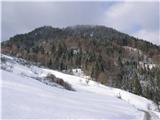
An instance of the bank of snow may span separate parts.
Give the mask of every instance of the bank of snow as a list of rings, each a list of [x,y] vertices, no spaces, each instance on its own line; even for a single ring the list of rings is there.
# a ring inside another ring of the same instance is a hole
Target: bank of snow
[[[61,78],[68,82],[74,86],[78,89],[83,90],[94,93],[102,95],[115,96],[124,100],[134,106],[138,108],[138,109],[149,110],[157,110],[157,106],[151,101],[143,97],[138,96],[123,90],[118,89],[105,86],[89,79],[85,79],[85,75],[84,77],[80,77],[66,74],[53,70],[47,69],[43,69],[42,76],[46,76],[49,73],[54,74],[56,77]]]
[[[29,66],[19,63],[16,58],[9,57],[2,55],[7,59],[5,63],[1,63],[1,68],[4,67],[1,71],[2,77],[2,117],[7,119],[9,118],[20,119],[33,118],[31,119],[40,118],[51,119],[56,118],[71,119],[75,119],[79,118],[84,119],[90,118],[91,119],[117,119],[130,120],[128,119],[137,120],[143,120],[145,113],[140,111],[137,109],[141,109],[147,111],[149,110],[156,111],[156,107],[153,102],[142,97],[137,96],[119,89],[104,86],[91,80],[86,79],[84,75],[80,76],[81,75],[76,76],[65,74],[57,71],[30,65]],[[35,79],[36,77],[43,78],[50,73],[55,75],[56,77],[61,78],[65,81],[71,84],[76,91],[70,91],[60,88],[46,85],[40,82]],[[156,114],[160,114],[157,111]]]

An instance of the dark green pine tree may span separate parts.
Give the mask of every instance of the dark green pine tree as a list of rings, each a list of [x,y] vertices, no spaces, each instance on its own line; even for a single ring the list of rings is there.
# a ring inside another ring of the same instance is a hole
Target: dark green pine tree
[[[153,97],[151,92],[149,88],[149,87],[148,85],[145,89],[144,93],[143,93],[146,98],[151,99],[153,98],[151,97]]]
[[[138,95],[142,95],[142,90],[140,82],[138,79],[137,73],[134,77],[134,81],[133,86],[134,90],[133,88],[134,91],[133,92]]]
[[[52,60],[50,59],[47,65],[49,68],[52,68]]]

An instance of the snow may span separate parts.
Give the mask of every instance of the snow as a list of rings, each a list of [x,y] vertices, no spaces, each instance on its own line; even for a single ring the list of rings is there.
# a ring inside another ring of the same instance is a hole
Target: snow
[[[72,71],[73,75],[78,76],[82,78],[84,78],[88,80],[91,80],[91,77],[84,74],[84,72],[79,68],[75,69],[72,69]]]
[[[141,61],[140,60],[139,65],[143,68],[149,68],[150,70],[154,68],[160,66],[158,64],[146,63],[145,63]]]
[[[145,113],[138,110],[151,111],[157,116],[160,116],[156,106],[153,102],[149,100],[122,90],[105,86],[89,79],[87,79],[83,72],[79,69],[77,70],[73,70],[74,75],[70,75],[60,72],[46,68],[34,66],[33,65],[29,66],[25,66],[20,64],[11,57],[3,56],[11,60],[6,63],[14,66],[10,68],[14,72],[9,72],[1,69],[2,81],[2,118],[9,119],[25,119],[29,118],[34,119],[80,119],[102,119],[117,120],[121,119],[126,120],[143,120],[145,116]],[[49,74],[54,74],[57,78],[61,78],[65,81],[71,84],[76,91],[70,91],[57,87],[47,85],[32,78],[35,77],[39,77],[43,78]],[[5,65],[1,63],[1,67]],[[117,98],[120,97],[121,99]]]
[[[73,52],[73,54],[78,54],[80,52],[79,49],[74,49]]]
[[[84,74],[84,72],[79,68],[75,69],[72,69],[73,74],[77,76],[85,75]]]
[[[45,76],[49,73],[54,74],[56,77],[61,78],[68,82],[74,86],[76,86],[77,90],[78,88],[81,89],[82,87],[83,91],[85,89],[87,91],[103,95],[115,96],[119,96],[120,95],[122,99],[128,102],[138,108],[146,110],[150,109],[152,110],[156,110],[157,108],[153,103],[153,102],[144,98],[130,93],[123,90],[118,89],[109,87],[103,85],[98,83],[91,80],[90,79],[88,83],[87,80],[87,79],[80,77],[70,75],[62,73],[52,70],[46,69],[42,69],[45,71],[43,75]]]
[[[141,55],[142,55],[142,51],[136,48],[131,47],[127,46],[123,46],[125,50],[126,49],[130,51],[130,52],[139,53]]]
[[[95,32],[91,32],[90,35],[90,37],[93,37],[94,33]]]
[[[150,70],[154,68],[159,66],[160,65],[151,63],[152,60],[151,59],[150,57],[149,60],[150,62],[148,62],[145,60],[145,63],[144,61],[140,61],[139,63],[140,67],[145,68],[149,68]],[[126,48],[128,50],[132,53],[134,53],[138,54],[143,55],[141,50],[139,50],[139,49],[127,46],[123,46],[125,50]],[[147,58],[148,57],[144,55],[145,59]]]

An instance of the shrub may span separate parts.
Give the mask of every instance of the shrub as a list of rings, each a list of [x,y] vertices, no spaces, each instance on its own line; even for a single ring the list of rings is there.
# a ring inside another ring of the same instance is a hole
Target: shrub
[[[52,74],[48,74],[46,77],[47,80],[49,80],[49,82],[53,82],[56,83],[64,88],[68,90],[75,91],[70,84],[66,82],[62,79],[56,77]]]

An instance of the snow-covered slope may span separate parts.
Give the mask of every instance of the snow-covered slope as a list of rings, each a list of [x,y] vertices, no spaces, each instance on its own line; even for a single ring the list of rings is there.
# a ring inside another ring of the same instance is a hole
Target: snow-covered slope
[[[108,87],[95,82],[90,79],[86,79],[84,75],[82,76],[78,74],[78,76],[70,75],[62,73],[57,71],[26,64],[24,61],[8,56],[2,55],[2,58],[5,58],[5,62],[3,61],[1,62],[2,88],[2,118],[6,118],[23,119],[29,118],[36,119],[34,118],[49,119],[61,118],[66,119],[92,119],[127,120],[142,120],[149,119],[153,118],[154,120],[158,119],[159,112],[156,112],[157,108],[155,104],[151,101],[146,99],[119,89]],[[69,91],[62,88],[57,87],[53,86],[49,86],[33,78],[43,78],[50,74],[54,74],[56,77],[61,78],[65,81],[71,84],[76,91]]]

